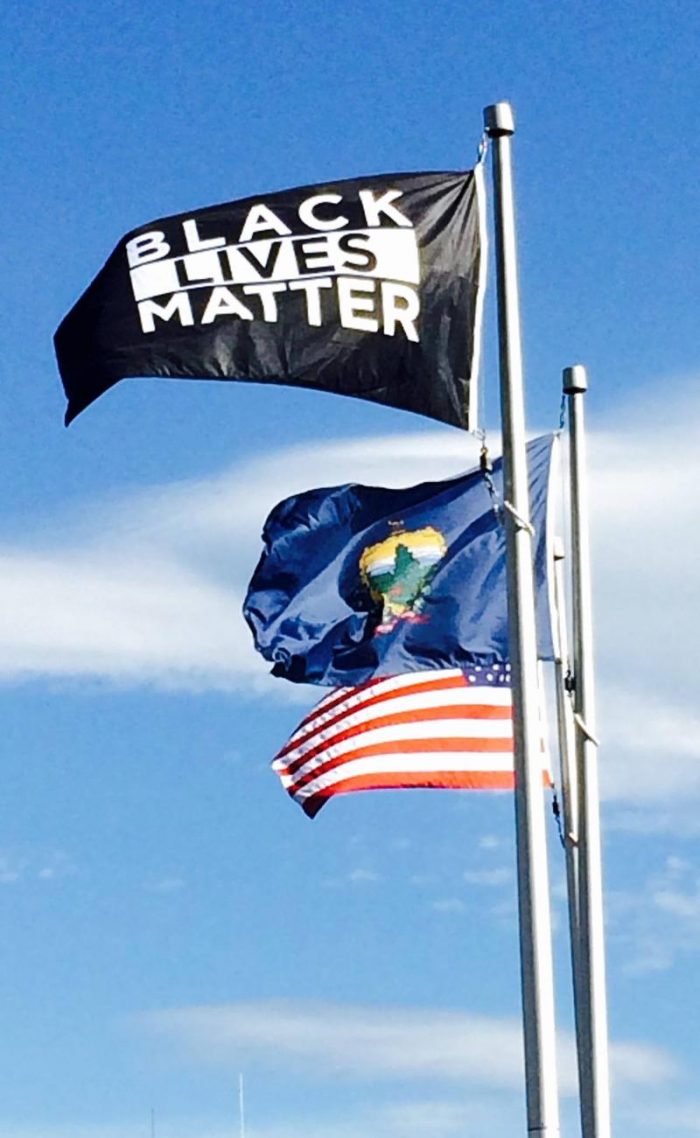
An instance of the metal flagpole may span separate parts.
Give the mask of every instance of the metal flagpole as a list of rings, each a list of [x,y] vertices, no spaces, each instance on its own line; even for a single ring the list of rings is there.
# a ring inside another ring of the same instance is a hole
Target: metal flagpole
[[[570,662],[566,622],[564,581],[563,577],[564,547],[562,539],[558,537],[553,542],[553,573],[556,641],[554,666],[561,777],[563,839],[565,848],[569,904],[570,932],[575,980],[578,974],[576,963],[576,952],[578,941],[578,787],[574,763],[575,745],[574,724],[571,701],[568,696]]]
[[[503,445],[510,662],[513,686],[516,790],[515,799],[521,975],[528,1133],[553,1138],[559,1135],[552,954],[542,768],[539,733],[537,655],[532,554],[532,531],[529,521],[529,499],[525,439],[524,406],[510,138],[515,130],[512,109],[506,102],[484,108],[485,129],[493,145],[494,204],[499,336],[499,359]]]
[[[567,896],[574,1010],[575,1014],[579,1087],[583,1086],[585,1075],[582,1061],[586,1045],[583,1033],[584,1020],[583,1003],[587,995],[582,976],[579,907],[579,836],[578,782],[575,758],[576,741],[573,707],[568,689],[571,681],[569,649],[567,632],[563,567],[565,555],[563,541],[557,537],[553,544],[553,591],[556,639],[554,664],[562,797],[562,836],[565,852]]]
[[[239,1138],[245,1138],[245,1125],[244,1102],[244,1086],[243,1075],[242,1071],[239,1075],[238,1099],[239,1103]]]
[[[576,727],[576,757],[579,809],[579,918],[582,1020],[579,1051],[582,1128],[584,1138],[610,1138],[610,1110],[601,851],[594,688],[592,616],[588,505],[585,475],[584,395],[588,385],[585,367],[577,365],[563,371],[563,391],[567,397],[569,420],[572,542],[572,583],[574,646],[574,715]]]

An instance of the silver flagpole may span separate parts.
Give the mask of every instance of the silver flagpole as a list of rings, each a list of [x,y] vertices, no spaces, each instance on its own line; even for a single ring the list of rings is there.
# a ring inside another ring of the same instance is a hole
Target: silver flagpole
[[[563,569],[565,555],[563,541],[557,537],[553,544],[553,585],[556,639],[555,652],[555,676],[562,801],[562,826],[566,868],[569,931],[580,1100],[583,1120],[581,1091],[586,1075],[583,1063],[584,1053],[588,1045],[583,1030],[586,1020],[582,1001],[586,1000],[587,992],[582,975],[582,959],[580,938],[579,857],[579,837],[578,781],[575,758],[576,743],[572,701],[566,687],[570,680],[570,661],[567,631]]]
[[[245,1138],[245,1125],[244,1102],[244,1084],[243,1075],[242,1071],[239,1075],[238,1099],[239,1109],[239,1138]]]
[[[515,801],[521,974],[528,1134],[554,1138],[559,1134],[552,955],[544,802],[538,707],[537,649],[528,480],[525,441],[523,382],[510,141],[515,128],[511,105],[500,103],[484,109],[485,130],[493,145],[494,200],[499,339],[499,359],[503,444],[509,635],[509,648],[513,687],[516,790]]]
[[[582,1026],[579,1053],[582,1126],[584,1138],[611,1138],[610,1108],[601,849],[595,708],[588,496],[587,491],[583,398],[588,386],[586,371],[580,364],[563,371],[563,391],[567,397],[569,420],[572,544],[572,587],[574,642],[574,714],[576,729],[576,757],[579,809],[579,916]]]
[[[570,665],[565,606],[565,592],[563,579],[564,545],[562,539],[558,537],[553,541],[553,571],[556,642],[554,663],[562,797],[562,822],[566,861],[572,955],[574,959],[574,979],[578,974],[575,955],[579,934],[578,923],[578,788],[575,770],[575,740],[572,707],[567,688]]]

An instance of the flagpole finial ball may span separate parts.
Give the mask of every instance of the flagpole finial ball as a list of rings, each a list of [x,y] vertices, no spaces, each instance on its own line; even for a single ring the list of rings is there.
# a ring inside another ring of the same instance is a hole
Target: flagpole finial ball
[[[489,137],[509,136],[515,132],[515,123],[513,110],[511,104],[507,102],[501,102],[485,107],[484,112],[484,124],[486,132]]]
[[[564,394],[573,394],[586,392],[588,388],[588,383],[586,369],[583,365],[574,365],[563,370],[563,390]]]

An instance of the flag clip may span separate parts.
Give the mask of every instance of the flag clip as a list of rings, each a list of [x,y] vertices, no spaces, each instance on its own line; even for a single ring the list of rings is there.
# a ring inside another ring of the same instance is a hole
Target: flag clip
[[[534,539],[535,534],[535,530],[530,522],[522,517],[515,508],[508,500],[504,499],[503,504],[504,508],[509,512],[514,519],[518,528],[526,530]]]
[[[573,716],[575,722],[587,740],[594,744],[597,747],[599,747],[599,741],[597,738],[588,728],[580,713],[574,711]]]

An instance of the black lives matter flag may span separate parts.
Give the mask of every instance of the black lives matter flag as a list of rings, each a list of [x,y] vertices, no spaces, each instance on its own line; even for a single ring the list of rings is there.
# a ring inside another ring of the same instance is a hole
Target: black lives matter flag
[[[151,376],[284,383],[349,395],[409,410],[460,426],[473,426],[477,361],[484,265],[482,171],[373,176],[278,192],[157,220],[126,235],[58,329],[54,340],[68,403],[66,423],[123,377]]]

